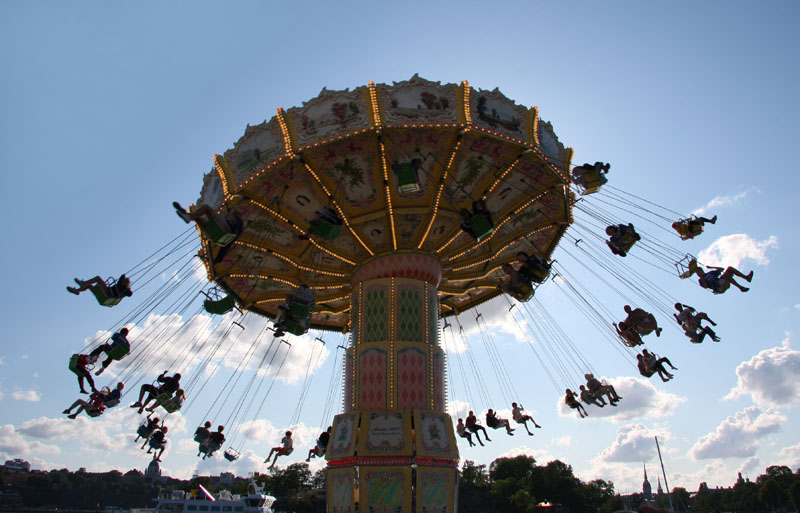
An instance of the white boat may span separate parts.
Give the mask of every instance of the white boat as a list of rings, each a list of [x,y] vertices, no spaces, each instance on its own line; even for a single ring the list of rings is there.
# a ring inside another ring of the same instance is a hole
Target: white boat
[[[250,482],[248,495],[243,497],[237,494],[232,494],[225,489],[213,494],[207,491],[202,485],[198,485],[200,489],[200,494],[196,491],[189,493],[179,490],[175,490],[161,494],[153,513],[273,513],[272,506],[276,498],[265,494],[262,488],[253,481]]]

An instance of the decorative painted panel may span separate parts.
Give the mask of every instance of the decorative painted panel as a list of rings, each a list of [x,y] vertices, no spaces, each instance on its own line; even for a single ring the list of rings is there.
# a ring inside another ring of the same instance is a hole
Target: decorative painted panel
[[[359,373],[358,396],[358,409],[363,410],[384,410],[387,406],[387,355],[386,351],[375,348],[369,348],[360,352],[358,357]]]
[[[411,456],[413,446],[411,436],[411,415],[404,411],[378,412],[362,411],[360,433],[358,447],[358,456]]]
[[[497,88],[491,91],[473,90],[470,99],[470,107],[473,124],[514,140],[524,143],[526,142],[527,120],[527,109],[517,104],[500,93]]]
[[[360,510],[370,513],[402,513],[411,511],[411,472],[409,467],[361,467]]]
[[[453,422],[449,414],[427,411],[415,411],[416,441],[417,456],[458,459],[458,451],[453,428]]]
[[[323,89],[319,96],[307,102],[301,107],[289,109],[287,115],[298,149],[315,142],[331,139],[370,127],[369,109],[366,97],[366,88],[360,87],[352,91],[330,91]]]
[[[247,127],[244,136],[234,144],[234,148],[225,152],[224,156],[234,182],[238,186],[274,162],[285,154],[285,146],[277,118],[272,118],[270,121]]]
[[[418,348],[405,346],[397,351],[397,403],[399,409],[427,409],[427,387],[428,361],[427,354]]]
[[[438,412],[444,412],[445,410],[446,398],[445,381],[445,356],[441,348],[435,347],[434,352],[434,410]]]
[[[345,359],[344,378],[344,395],[343,399],[345,412],[353,411],[355,398],[354,398],[353,393],[354,379],[353,356],[355,349],[352,347],[346,351]]]
[[[395,82],[392,87],[381,83],[378,87],[382,111],[386,125],[436,123],[458,123],[458,86],[454,84],[449,84],[442,86],[440,82],[432,82],[424,79],[415,74],[409,81]]]
[[[364,287],[363,309],[364,337],[364,342],[386,341],[389,337],[388,330],[388,286],[384,284],[373,284]]]
[[[397,340],[402,341],[422,342],[422,325],[424,318],[424,314],[422,308],[422,282],[412,283],[397,284]]]
[[[456,469],[441,469],[420,467],[417,471],[417,479],[416,488],[417,492],[416,505],[416,513],[452,513],[455,511],[454,496],[456,473]]]
[[[357,413],[346,413],[337,415],[334,418],[331,435],[326,453],[326,459],[331,460],[340,458],[353,456],[355,454],[357,426],[356,422],[358,421]]]
[[[435,287],[428,287],[428,320],[429,338],[428,343],[436,347],[439,347],[439,326],[438,322],[439,316],[438,293]]]
[[[559,140],[553,129],[552,123],[539,120],[538,125],[538,132],[537,134],[540,148],[547,157],[556,165],[560,168],[564,154],[564,146]]]
[[[355,511],[355,470],[352,467],[348,468],[327,468],[328,512],[333,513],[351,513]]]
[[[360,326],[359,322],[360,318],[360,294],[355,290],[351,295],[351,346],[356,346],[360,342],[359,335],[359,330]]]

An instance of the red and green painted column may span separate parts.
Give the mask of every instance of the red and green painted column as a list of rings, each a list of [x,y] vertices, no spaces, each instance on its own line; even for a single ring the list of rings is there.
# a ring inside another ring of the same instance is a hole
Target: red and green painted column
[[[332,513],[354,513],[358,502],[359,511],[454,512],[456,504],[458,451],[452,421],[445,411],[445,355],[439,344],[438,319],[438,287],[442,270],[439,260],[426,254],[407,252],[378,257],[366,262],[353,275],[351,347],[347,350],[345,368],[344,413],[336,416],[326,456],[328,461],[328,511]]]

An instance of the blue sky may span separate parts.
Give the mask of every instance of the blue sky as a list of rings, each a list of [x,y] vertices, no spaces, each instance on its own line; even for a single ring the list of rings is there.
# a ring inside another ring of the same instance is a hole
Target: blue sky
[[[409,79],[413,74],[444,83],[468,80],[473,87],[499,90],[522,105],[537,105],[565,144],[575,147],[575,161],[611,161],[613,186],[680,212],[690,213],[715,201],[720,221],[694,242],[669,241],[677,249],[699,253],[713,245],[721,259],[756,271],[751,292],[716,296],[658,270],[650,276],[673,296],[707,311],[719,325],[721,344],[690,345],[668,318],[658,318],[666,331],[651,347],[681,368],[670,384],[631,382],[635,369],[564,303],[557,284],[551,282],[537,295],[600,373],[627,386],[643,401],[640,413],[621,403],[619,416],[578,420],[558,409],[559,397],[526,343],[505,332],[496,337],[521,401],[543,427],[534,437],[498,437],[484,449],[462,448],[462,458],[488,463],[499,455],[521,452],[570,462],[581,477],[613,479],[622,491],[640,488],[642,458],[654,467],[650,435],[659,434],[675,485],[730,484],[740,469],[754,478],[770,463],[800,465],[800,440],[797,434],[800,372],[797,336],[800,308],[795,260],[800,248],[791,210],[800,182],[792,152],[798,138],[800,69],[797,65],[797,2],[537,2],[405,2],[168,2],[9,2],[0,4],[0,149],[4,158],[2,198],[7,210],[6,245],[1,257],[6,293],[2,302],[3,344],[0,350],[0,457],[25,457],[41,468],[145,468],[147,461],[132,442],[136,421],[131,409],[120,409],[99,419],[68,422],[60,413],[77,395],[66,361],[99,331],[113,327],[123,313],[65,293],[64,287],[76,276],[120,274],[187,229],[172,212],[171,201],[194,202],[214,154],[231,147],[246,128],[317,95],[322,88],[340,89]],[[240,473],[255,469],[294,415],[313,341],[296,341],[284,379],[278,381],[252,435],[240,450],[253,453],[231,468]],[[185,416],[171,419],[173,436],[163,467],[174,476],[187,476],[198,466],[187,438],[222,388],[229,369],[224,366]],[[317,434],[336,351],[330,342],[320,356],[297,432],[308,445]],[[620,299],[600,285],[591,288],[611,311],[621,311]],[[230,468],[216,459],[199,465],[201,474]],[[486,316],[502,324],[502,305],[488,307]],[[460,375],[454,372],[451,390],[459,401]],[[484,369],[484,380],[496,387],[492,369]],[[299,461],[307,446],[286,461]],[[482,352],[478,334],[470,346]]]

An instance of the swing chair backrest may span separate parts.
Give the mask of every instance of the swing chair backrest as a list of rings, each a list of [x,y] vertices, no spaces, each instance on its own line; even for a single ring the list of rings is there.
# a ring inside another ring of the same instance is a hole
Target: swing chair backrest
[[[415,165],[414,161],[409,162],[399,163],[393,166],[397,176],[398,189],[400,193],[406,194],[421,191],[417,176],[417,168]]]
[[[171,394],[167,392],[163,392],[157,396],[156,400],[158,404],[162,407],[169,413],[173,413],[180,410],[183,402],[175,400]]]
[[[151,434],[153,432],[149,430],[147,424],[141,424],[137,429],[137,433],[140,437],[144,438],[148,438]]]
[[[311,221],[309,229],[310,233],[317,235],[328,241],[332,241],[336,239],[342,230],[343,225],[343,221],[334,211],[327,207],[323,207],[320,213],[319,219],[315,219]]]
[[[601,186],[607,182],[607,180],[599,170],[593,167],[590,169],[585,169],[583,174],[586,186],[580,190],[581,195],[585,195],[594,193],[600,190]]]
[[[71,371],[76,374],[79,374],[78,365],[78,361],[80,357],[80,354],[73,354],[70,358],[68,367],[70,371]]]
[[[232,462],[236,460],[240,457],[240,454],[236,451],[232,449],[229,449],[224,452],[224,458],[229,461]]]
[[[520,270],[521,273],[526,279],[535,283],[542,283],[546,280],[550,273],[550,267],[545,265],[537,264],[529,265],[531,264],[525,264]]]
[[[284,322],[286,326],[285,331],[298,336],[305,334],[308,330],[308,322],[297,321],[293,319],[288,319]]]
[[[238,235],[235,233],[231,233],[219,225],[215,219],[210,219],[205,223],[203,224],[202,229],[209,239],[218,246],[226,246],[235,240]]]
[[[313,309],[315,304],[314,302],[307,304],[292,300],[289,300],[289,310],[290,314],[296,318],[304,319],[308,317]]]
[[[468,225],[475,237],[477,241],[481,241],[493,232],[493,226],[487,214],[483,212],[479,212],[472,215],[469,220]]]
[[[232,310],[236,305],[234,295],[229,295],[221,299],[216,300],[208,299],[204,301],[204,309],[209,313],[217,315],[222,315]]]
[[[110,346],[110,350],[108,354],[110,358],[117,361],[128,355],[130,351],[129,345],[117,341],[113,341]]]
[[[106,292],[106,290],[110,290],[116,284],[116,280],[110,276],[106,281],[105,287],[97,285],[97,286],[90,287],[90,290],[95,297],[98,303],[102,306],[111,307],[116,305],[123,299],[120,297],[115,297],[109,296]]]
[[[534,296],[535,290],[530,283],[520,283],[516,288],[511,291],[511,295],[518,301],[522,302],[526,302]]]
[[[159,449],[164,446],[164,440],[159,440],[155,438],[150,438],[148,444],[150,448],[155,449]]]

